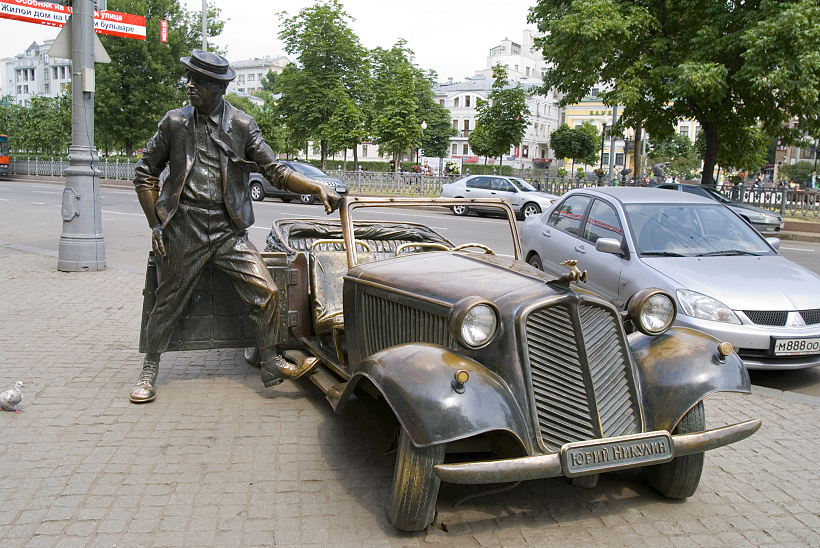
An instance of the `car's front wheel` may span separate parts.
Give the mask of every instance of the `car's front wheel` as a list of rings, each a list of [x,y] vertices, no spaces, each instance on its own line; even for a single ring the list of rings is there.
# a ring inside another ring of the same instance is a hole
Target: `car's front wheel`
[[[468,215],[469,211],[469,207],[467,206],[461,205],[451,206],[451,211],[452,211],[454,215],[460,216],[464,216]]]
[[[302,194],[304,195],[300,195],[300,201],[302,204],[309,205],[313,204],[315,200],[315,196],[311,194]]]
[[[257,201],[261,201],[264,199],[265,195],[264,189],[261,183],[257,182],[253,182],[250,187],[250,192],[252,200]]]
[[[533,254],[528,260],[528,264],[539,270],[543,271],[544,270],[542,262],[537,254]]]
[[[521,218],[525,219],[531,216],[536,215],[542,213],[539,205],[535,203],[526,203],[521,210]]]
[[[644,468],[643,475],[648,484],[668,498],[687,498],[694,494],[700,481],[704,463],[704,454],[703,452],[675,458],[669,462]],[[705,431],[706,426],[703,402],[701,401],[685,414],[672,433],[677,434],[685,434]]]
[[[434,466],[443,462],[445,454],[445,444],[422,448],[415,446],[405,430],[401,427],[392,488],[388,503],[389,518],[395,527],[404,531],[417,531],[425,529],[434,519],[436,502],[441,480],[435,475]]]

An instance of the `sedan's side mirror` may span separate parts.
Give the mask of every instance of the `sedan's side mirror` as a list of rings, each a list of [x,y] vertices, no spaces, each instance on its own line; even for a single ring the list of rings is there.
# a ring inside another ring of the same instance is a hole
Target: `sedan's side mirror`
[[[597,251],[606,253],[615,254],[620,254],[621,250],[621,243],[617,240],[613,238],[599,238],[596,242],[595,247]]]
[[[772,237],[767,237],[766,240],[769,244],[775,251],[779,251],[780,246],[782,241],[778,238]]]

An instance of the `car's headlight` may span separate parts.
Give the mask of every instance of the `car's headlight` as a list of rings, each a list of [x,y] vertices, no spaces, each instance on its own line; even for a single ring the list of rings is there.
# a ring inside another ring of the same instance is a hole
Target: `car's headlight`
[[[495,308],[486,301],[476,297],[470,297],[458,302],[452,310],[449,325],[450,334],[463,345],[470,348],[479,348],[487,344],[494,336],[498,327],[498,314]]]
[[[721,302],[713,298],[697,292],[683,289],[678,289],[676,293],[681,307],[681,311],[688,316],[698,319],[722,322],[726,323],[737,324],[741,323],[735,312]]]
[[[634,325],[640,332],[649,335],[659,335],[667,331],[672,325],[675,319],[676,307],[674,300],[667,292],[657,288],[643,289],[635,295],[630,302],[628,311]]]

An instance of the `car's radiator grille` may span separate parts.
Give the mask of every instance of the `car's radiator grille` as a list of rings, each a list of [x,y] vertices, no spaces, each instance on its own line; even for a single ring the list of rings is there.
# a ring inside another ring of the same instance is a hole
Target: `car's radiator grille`
[[[639,432],[641,423],[629,361],[617,332],[619,324],[611,311],[595,306],[582,305],[580,311],[573,306],[562,305],[533,311],[528,317],[526,323],[526,346],[530,363],[534,402],[542,441],[546,449],[557,450],[565,443],[600,437],[616,436]],[[581,333],[577,336],[572,326],[574,314],[581,326]],[[588,368],[583,365],[585,354]]]
[[[747,317],[754,323],[759,325],[776,326],[785,326],[788,312],[784,311],[744,311]]]
[[[820,323],[820,309],[813,309],[809,310],[801,310],[799,311],[804,320],[807,325],[812,325]]]
[[[366,355],[370,355],[382,349],[399,344],[414,342],[425,342],[456,349],[456,343],[449,335],[446,318],[409,306],[394,302],[378,296],[363,292],[361,314],[366,318],[364,334]]]

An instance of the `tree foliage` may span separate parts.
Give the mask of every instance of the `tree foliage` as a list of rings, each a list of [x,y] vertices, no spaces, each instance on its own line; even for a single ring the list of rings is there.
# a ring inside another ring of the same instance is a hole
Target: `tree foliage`
[[[493,73],[494,81],[486,102],[479,97],[476,102],[476,129],[483,126],[486,133],[486,142],[481,145],[486,145],[492,156],[497,156],[503,159],[503,155],[509,152],[510,148],[521,141],[529,124],[529,110],[526,104],[525,93],[520,84],[510,86],[505,68],[500,63],[493,66]]]
[[[96,64],[97,90],[95,96],[95,139],[97,147],[104,151],[122,149],[130,156],[136,147],[142,147],[154,133],[158,123],[168,110],[178,108],[186,103],[185,86],[185,68],[179,61],[180,57],[190,55],[190,51],[201,48],[201,13],[188,11],[176,0],[109,0],[108,9],[121,12],[146,15],[146,41],[105,35],[99,36],[112,61],[108,64]],[[208,31],[210,36],[217,36],[221,31],[224,23],[219,20],[220,9],[210,6]],[[160,23],[163,19],[168,21],[168,43],[160,42]]]
[[[664,139],[649,139],[649,150],[646,155],[653,160],[654,164],[665,163],[669,164],[670,173],[688,179],[695,173],[699,166],[700,162],[690,138],[676,133],[669,137]]]
[[[552,132],[550,139],[550,147],[558,158],[572,158],[573,164],[577,160],[587,164],[594,164],[597,159],[596,152],[600,142],[594,134],[590,133],[589,128],[582,127],[575,129],[571,128],[566,124],[562,124],[556,130]],[[597,130],[589,124],[593,131],[597,133]]]
[[[0,132],[9,136],[11,150],[28,152],[33,154],[66,155],[71,141],[71,97],[68,91],[55,98],[40,96],[33,96],[28,100],[28,105],[16,104],[11,96],[6,97],[4,103],[0,108]]]
[[[544,79],[544,88],[554,88],[564,96],[563,103],[577,102],[594,86],[604,85],[603,98],[607,105],[624,105],[619,127],[642,125],[655,139],[670,136],[679,118],[695,118],[703,129],[704,181],[709,183],[722,141],[730,140],[741,129],[759,124],[764,134],[781,137],[785,143],[798,137],[788,122],[797,117],[802,127],[817,123],[820,110],[820,55],[816,52],[820,37],[820,4],[815,0],[755,0],[748,2],[716,2],[705,0],[539,0],[530,12],[530,21],[536,23],[543,36],[535,40],[549,66]]]
[[[288,54],[296,56],[298,66],[290,65],[275,79],[274,90],[282,95],[278,100],[279,117],[288,125],[291,134],[303,142],[310,139],[320,143],[322,169],[326,168],[327,157],[333,147],[339,149],[359,138],[351,135],[360,129],[364,114],[357,111],[357,98],[366,93],[368,67],[366,50],[348,25],[349,16],[337,0],[330,0],[302,9],[298,15],[289,18],[285,12],[280,13],[282,30],[279,35]]]

